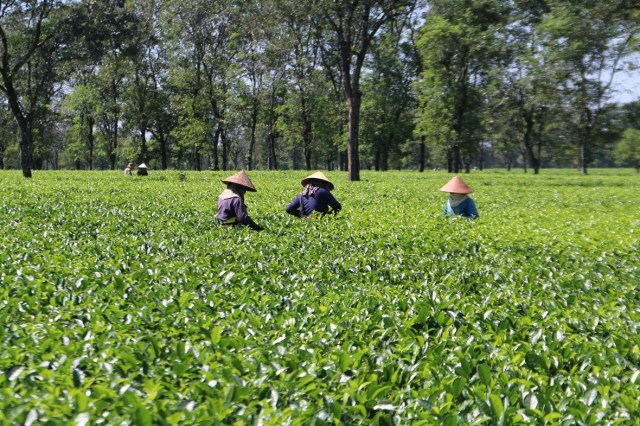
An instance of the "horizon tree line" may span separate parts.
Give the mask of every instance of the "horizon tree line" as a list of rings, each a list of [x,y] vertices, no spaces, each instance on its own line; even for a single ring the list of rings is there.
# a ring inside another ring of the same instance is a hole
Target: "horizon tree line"
[[[587,0],[545,0],[533,3],[520,0],[312,0],[305,2],[286,0],[184,0],[178,3],[165,0],[13,0],[0,2],[0,168],[19,167],[26,178],[39,169],[119,169],[129,162],[145,162],[159,169],[345,169],[350,180],[360,180],[360,170],[444,168],[455,173],[498,166],[510,169],[518,165],[537,174],[542,166],[573,166],[586,175],[589,166],[637,165],[640,101],[622,105],[611,102],[615,74],[638,65],[640,8],[629,0],[594,2]]]

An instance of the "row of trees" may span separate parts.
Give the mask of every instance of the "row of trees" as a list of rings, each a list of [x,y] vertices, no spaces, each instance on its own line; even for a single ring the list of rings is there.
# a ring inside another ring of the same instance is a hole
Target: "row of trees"
[[[350,180],[358,180],[361,167],[380,169],[442,167],[455,172],[496,165],[532,167],[536,174],[542,165],[576,165],[586,174],[588,165],[629,160],[637,149],[633,129],[640,129],[640,103],[610,104],[615,74],[633,65],[633,54],[638,52],[640,9],[633,0],[539,0],[432,0],[427,3],[416,0],[181,0],[1,0],[0,5],[0,163],[0,168],[20,166],[26,178],[38,168],[116,169],[129,161],[149,163],[156,168],[222,169],[337,168],[348,170]]]

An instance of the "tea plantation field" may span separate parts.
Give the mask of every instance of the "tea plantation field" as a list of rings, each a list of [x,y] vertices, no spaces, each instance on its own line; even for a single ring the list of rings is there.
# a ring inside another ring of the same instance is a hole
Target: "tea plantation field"
[[[284,208],[300,189],[305,172],[249,172],[259,192],[247,194],[248,211],[265,232],[219,228],[215,221],[216,201],[228,172],[151,171],[149,177],[124,177],[121,172],[36,172],[30,181],[13,171],[0,171],[0,425],[115,425],[244,424],[265,425],[352,424],[417,425],[448,424],[637,424],[640,413],[640,176],[629,170],[593,170],[585,177],[572,170],[544,170],[537,176],[516,171],[484,171],[462,176],[472,188],[481,219],[474,221],[441,217],[446,194],[437,191],[452,176],[442,172],[363,172],[361,182],[347,182],[346,172],[326,172],[344,209],[337,217],[302,221],[285,213]]]

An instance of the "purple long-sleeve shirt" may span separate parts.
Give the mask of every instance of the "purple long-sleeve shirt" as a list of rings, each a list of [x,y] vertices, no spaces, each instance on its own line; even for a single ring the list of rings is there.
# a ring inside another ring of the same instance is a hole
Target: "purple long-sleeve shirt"
[[[221,195],[218,199],[218,211],[216,217],[222,224],[223,222],[249,226],[251,229],[258,230],[263,229],[254,222],[248,214],[246,206],[242,198],[238,195],[227,189]],[[235,217],[235,222],[231,221]]]
[[[309,196],[297,195],[291,203],[286,208],[286,212],[292,215],[305,217],[310,215],[315,211],[325,214],[329,212],[329,206],[336,212],[341,210],[341,205],[329,191],[323,188],[318,188],[314,194]],[[302,214],[299,212],[302,207]]]

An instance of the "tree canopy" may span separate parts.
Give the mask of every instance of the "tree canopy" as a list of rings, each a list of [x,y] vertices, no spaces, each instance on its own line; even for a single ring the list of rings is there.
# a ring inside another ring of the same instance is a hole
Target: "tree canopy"
[[[586,174],[589,166],[632,164],[614,147],[640,127],[633,106],[612,104],[614,76],[638,65],[640,10],[628,1],[549,0],[534,2],[511,0],[398,0],[300,1],[107,0],[103,1],[15,0],[0,3],[0,98],[5,112],[0,115],[0,168],[20,168],[28,178],[34,169],[119,169],[129,162],[148,164],[152,167],[201,170],[318,168],[346,170],[350,180],[358,180],[361,168],[377,170],[443,168],[455,173],[488,167],[522,167],[538,173],[541,167],[574,167]]]

